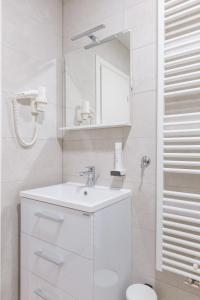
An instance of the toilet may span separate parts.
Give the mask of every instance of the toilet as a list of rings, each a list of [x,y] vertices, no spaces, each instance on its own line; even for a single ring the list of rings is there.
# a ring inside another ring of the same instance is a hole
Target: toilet
[[[155,291],[154,290],[154,289],[147,285],[143,284],[134,284],[130,286],[129,287],[126,292],[126,299],[129,300],[157,300],[157,296]]]

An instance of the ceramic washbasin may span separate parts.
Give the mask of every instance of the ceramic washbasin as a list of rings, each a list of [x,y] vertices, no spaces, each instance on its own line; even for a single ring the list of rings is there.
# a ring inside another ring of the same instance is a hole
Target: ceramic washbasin
[[[89,188],[82,184],[67,182],[67,183],[49,186],[23,191],[20,194],[20,196],[26,198],[57,205],[69,208],[83,211],[88,212],[95,212],[98,210],[127,198],[131,196],[131,191],[127,189],[113,189],[108,187],[102,186],[97,186]]]

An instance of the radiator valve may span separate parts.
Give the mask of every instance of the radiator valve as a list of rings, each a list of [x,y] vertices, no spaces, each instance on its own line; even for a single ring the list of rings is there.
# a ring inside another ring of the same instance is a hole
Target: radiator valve
[[[200,281],[195,280],[190,278],[186,278],[184,282],[186,285],[196,288],[200,288]]]

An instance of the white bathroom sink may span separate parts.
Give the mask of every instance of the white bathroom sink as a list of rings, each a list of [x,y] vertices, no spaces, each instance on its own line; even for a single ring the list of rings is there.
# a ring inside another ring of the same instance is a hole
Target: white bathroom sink
[[[107,187],[101,186],[97,186],[89,188],[84,185],[76,183],[69,182],[62,184],[54,185],[30,190],[22,191],[20,194],[21,197],[27,198],[61,206],[79,210],[87,212],[94,212],[98,210],[127,198],[131,196],[131,191],[126,189],[114,189]]]

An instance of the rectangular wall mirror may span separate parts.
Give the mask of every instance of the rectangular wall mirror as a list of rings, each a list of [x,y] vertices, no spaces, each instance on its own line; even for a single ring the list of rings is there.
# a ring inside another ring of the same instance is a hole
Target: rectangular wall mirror
[[[130,107],[131,103],[132,79],[130,66],[131,64],[131,31],[125,31],[106,38],[100,42],[90,44],[85,47],[74,50],[65,54],[66,96],[66,129],[73,129],[90,128],[101,127],[131,126],[131,111]]]

